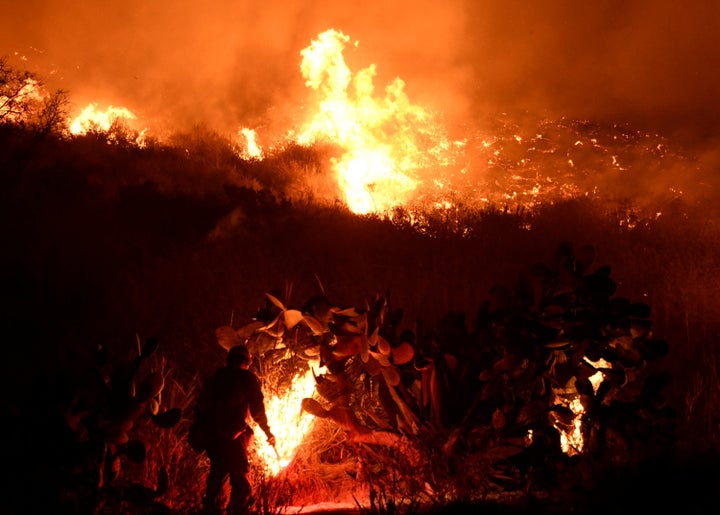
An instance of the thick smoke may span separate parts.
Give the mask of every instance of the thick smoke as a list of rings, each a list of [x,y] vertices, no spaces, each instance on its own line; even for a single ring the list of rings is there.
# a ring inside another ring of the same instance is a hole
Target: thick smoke
[[[533,111],[551,116],[636,123],[653,130],[707,136],[715,133],[720,119],[720,55],[720,3],[703,0],[609,0],[602,2],[501,0],[395,1],[340,2],[323,0],[257,2],[245,0],[204,2],[188,0],[94,2],[87,0],[27,0],[3,7],[4,28],[0,33],[0,52],[39,73],[51,86],[67,89],[78,110],[89,102],[126,106],[147,120],[178,129],[201,123],[223,131],[282,120],[290,106],[301,107],[305,90],[299,69],[300,53],[321,30],[340,29],[360,44],[346,58],[353,69],[376,63],[378,88],[398,75],[405,81],[409,98],[454,118],[476,122],[495,112]]]
[[[300,73],[300,52],[321,32],[330,28],[342,30],[360,44],[347,59],[360,68],[376,62],[380,80],[388,81],[398,76],[412,82],[414,72],[419,69],[416,91],[424,84],[445,82],[451,74],[452,59],[462,38],[462,21],[458,5],[424,1],[348,3],[323,0],[300,2],[287,0],[275,2],[173,0],[159,1],[127,0],[115,3],[82,1],[32,0],[7,8],[4,18],[12,20],[0,34],[0,52],[23,60],[21,65],[39,73],[52,86],[68,90],[78,110],[89,102],[126,106],[150,122],[165,123],[176,129],[202,123],[220,131],[260,123],[278,123],[290,106],[300,107],[307,91]]]
[[[508,1],[469,2],[466,58],[472,62],[477,96],[484,96],[486,103],[482,108],[502,105],[517,109],[545,109],[554,114],[600,121],[629,122],[653,129],[696,137],[712,135],[718,129],[720,68],[717,64],[720,57],[720,3],[695,0],[676,2],[669,0],[609,0],[601,2],[581,2],[566,0],[540,2]]]

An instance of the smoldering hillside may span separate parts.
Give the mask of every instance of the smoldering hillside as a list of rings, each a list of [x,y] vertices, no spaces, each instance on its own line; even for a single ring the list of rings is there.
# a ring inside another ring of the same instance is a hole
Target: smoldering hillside
[[[682,414],[683,436],[695,445],[718,438],[712,422],[714,387],[706,387],[717,370],[713,367],[718,329],[717,211],[702,197],[663,199],[662,216],[634,215],[630,205],[584,196],[550,203],[530,213],[505,204],[449,215],[435,212],[420,218],[399,210],[393,221],[374,216],[355,216],[341,205],[290,195],[298,185],[276,167],[284,162],[307,174],[323,157],[310,151],[269,163],[248,163],[222,154],[222,144],[216,141],[211,161],[206,154],[188,155],[186,149],[160,146],[145,149],[109,143],[97,135],[63,140],[34,140],[6,130],[2,140],[2,221],[6,242],[2,254],[2,298],[5,356],[3,360],[4,404],[14,408],[32,396],[33,384],[87,366],[97,343],[104,343],[122,360],[136,352],[138,338],[157,336],[170,366],[181,375],[192,377],[221,363],[223,352],[215,337],[215,329],[223,325],[239,326],[251,320],[270,290],[289,305],[299,307],[314,294],[323,292],[336,304],[363,307],[378,294],[388,294],[392,306],[404,310],[403,326],[434,331],[450,313],[461,314],[471,331],[479,309],[495,284],[515,288],[519,275],[537,263],[552,265],[562,241],[596,248],[596,266],[609,265],[618,287],[616,294],[651,306],[654,334],[670,343],[671,355],[665,364],[674,375],[673,401]]]
[[[63,426],[72,398],[63,387],[94,370],[97,346],[108,346],[111,362],[127,361],[148,337],[159,338],[158,362],[187,405],[193,398],[187,387],[224,360],[214,332],[220,325],[238,327],[252,319],[269,291],[293,308],[322,291],[336,304],[362,308],[380,293],[404,313],[400,325],[428,335],[464,324],[473,332],[486,304],[498,301],[496,284],[513,290],[523,274],[541,264],[554,267],[562,243],[596,250],[594,269],[608,264],[618,297],[650,306],[653,336],[669,343],[670,355],[652,365],[671,376],[667,409],[676,414],[677,451],[712,463],[718,448],[718,353],[720,276],[718,272],[717,137],[717,5],[640,1],[581,6],[565,1],[529,6],[524,2],[366,2],[356,10],[337,2],[219,2],[210,7],[188,2],[103,4],[102,8],[77,2],[28,1],[7,7],[8,30],[0,32],[0,45],[13,63],[38,72],[48,87],[71,91],[73,117],[87,102],[130,107],[144,126],[167,138],[140,146],[118,126],[110,133],[33,135],[6,123],[0,127],[0,216],[5,242],[0,253],[0,304],[3,335],[2,399],[3,461],[14,469],[13,501],[27,507],[26,489],[41,484],[56,470],[42,466],[57,449],[43,433],[49,421]],[[420,192],[416,204],[395,209],[391,218],[350,214],[327,164],[337,148],[288,145],[260,160],[243,160],[225,134],[236,134],[239,126],[257,127],[270,134],[284,133],[308,107],[298,68],[299,53],[320,31],[339,27],[353,39],[346,56],[352,70],[376,63],[378,85],[401,76],[411,100],[444,115],[453,136],[464,140],[467,162],[426,181],[452,192],[450,204],[434,203],[433,190]],[[658,491],[711,492],[714,476],[687,460],[692,473],[639,472],[649,496],[598,486],[598,510],[628,498],[665,504]]]

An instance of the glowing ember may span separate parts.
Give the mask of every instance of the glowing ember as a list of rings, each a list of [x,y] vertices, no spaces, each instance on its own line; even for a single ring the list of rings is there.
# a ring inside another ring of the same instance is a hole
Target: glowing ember
[[[582,415],[585,410],[579,398],[580,397],[576,397],[569,401],[567,407],[572,411],[575,416],[570,429],[564,428],[560,429],[560,442],[562,451],[571,456],[576,454],[580,454],[583,450],[584,442],[582,431]]]
[[[601,370],[597,370],[593,375],[588,378],[591,383],[593,387],[593,391],[596,392],[598,388],[604,379],[604,375]],[[611,368],[612,364],[601,358],[597,361],[593,362],[585,358],[586,361],[594,367],[599,369],[602,368]]]
[[[382,98],[373,97],[375,66],[371,65],[353,75],[343,59],[343,51],[350,38],[337,30],[331,29],[320,34],[310,46],[301,51],[302,59],[301,70],[307,86],[318,92],[318,108],[298,133],[297,143],[307,145],[319,140],[332,142],[342,149],[343,154],[331,162],[347,205],[354,213],[382,212],[406,202],[422,181],[418,172],[452,164],[454,160],[451,145],[426,109],[411,104],[404,91],[404,83],[399,77],[388,85]]]
[[[276,475],[290,463],[295,454],[296,450],[312,427],[314,420],[313,416],[303,412],[301,408],[302,399],[313,396],[315,385],[315,378],[311,369],[303,374],[299,374],[294,377],[289,390],[281,395],[276,395],[266,398],[266,411],[270,427],[276,438],[276,449],[272,448],[267,442],[260,429],[256,429],[256,434],[262,435],[256,439],[258,456],[262,459],[270,475]]]

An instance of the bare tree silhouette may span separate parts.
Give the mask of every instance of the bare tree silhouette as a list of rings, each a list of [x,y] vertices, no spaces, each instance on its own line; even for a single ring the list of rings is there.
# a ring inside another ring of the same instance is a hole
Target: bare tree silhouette
[[[32,72],[19,70],[9,65],[5,58],[0,58],[0,125],[17,125],[37,135],[44,135],[52,133],[59,134],[66,123],[69,103],[67,92],[59,89],[52,92],[48,92],[43,82]]]

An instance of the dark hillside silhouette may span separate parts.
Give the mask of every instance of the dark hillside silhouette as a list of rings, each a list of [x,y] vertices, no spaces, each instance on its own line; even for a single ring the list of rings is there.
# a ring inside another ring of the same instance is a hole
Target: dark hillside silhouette
[[[31,136],[19,129],[0,127],[0,222],[5,241],[0,252],[0,272],[3,343],[2,408],[5,463],[17,464],[28,458],[15,451],[34,447],[31,441],[15,447],[27,425],[48,420],[37,415],[42,408],[55,406],[54,388],[93,364],[98,343],[106,345],[112,360],[129,360],[137,350],[138,341],[157,336],[163,354],[181,382],[214,369],[224,356],[214,334],[218,327],[246,323],[265,301],[265,292],[282,291],[288,305],[299,306],[322,289],[329,297],[354,306],[364,306],[380,292],[403,311],[403,329],[449,330],[465,324],[470,332],[480,327],[483,303],[496,292],[495,285],[515,286],[523,272],[537,262],[552,262],[562,241],[594,246],[597,262],[609,266],[619,295],[649,305],[654,336],[671,343],[662,369],[673,377],[667,400],[678,409],[678,451],[689,456],[717,451],[720,440],[717,409],[720,405],[717,336],[720,329],[719,274],[716,261],[720,234],[711,210],[679,200],[665,206],[663,216],[629,225],[619,224],[620,212],[592,199],[568,200],[527,212],[504,206],[461,214],[455,220],[432,215],[418,221],[397,211],[395,221],[376,216],[355,216],[343,207],[288,196],[288,183],[260,176],[260,165],[229,160],[209,163],[177,148],[155,145],[146,149],[109,143],[94,136],[69,139]],[[315,156],[293,155],[291,159],[315,160]],[[453,336],[445,344],[459,345]]]

